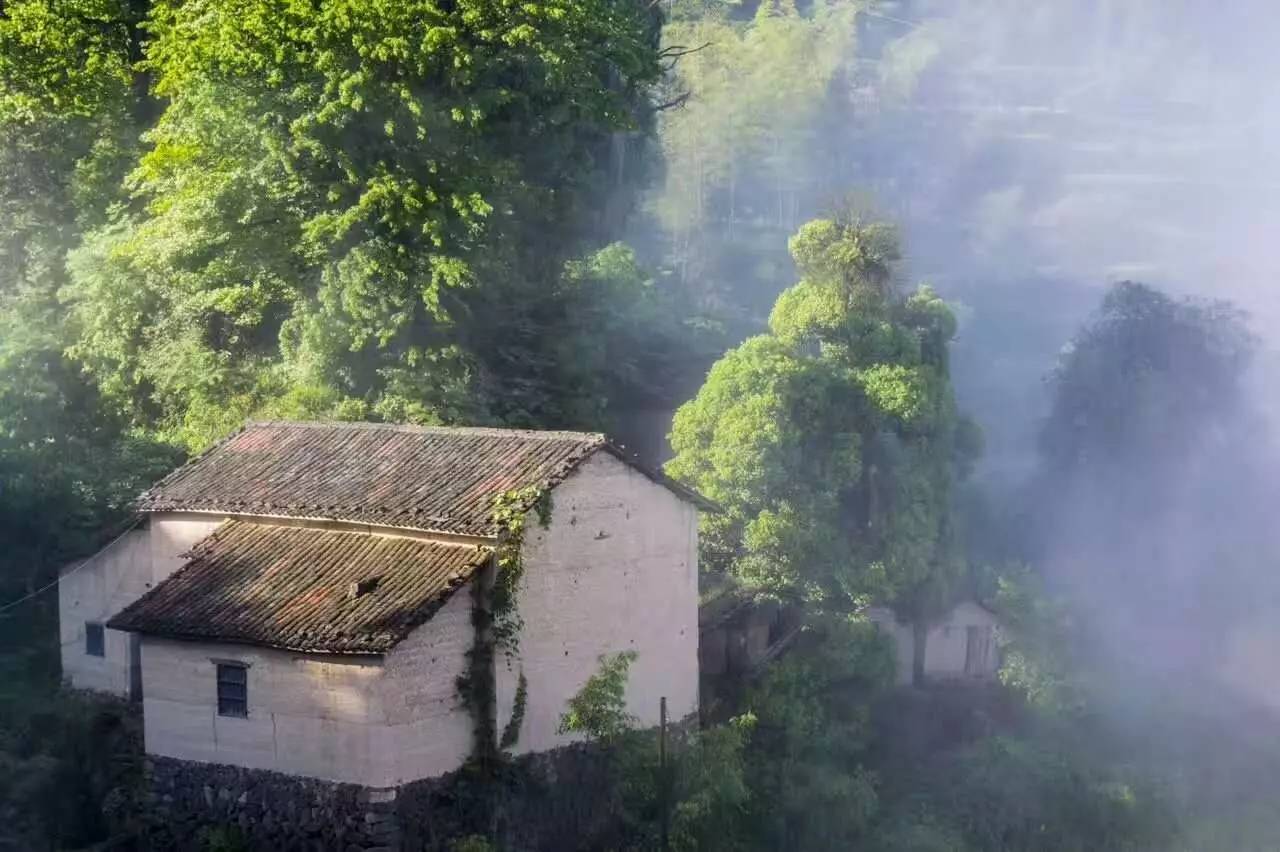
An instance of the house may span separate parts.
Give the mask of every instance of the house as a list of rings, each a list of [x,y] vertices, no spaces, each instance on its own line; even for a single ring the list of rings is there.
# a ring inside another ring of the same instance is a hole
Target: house
[[[478,730],[512,734],[514,753],[549,750],[573,740],[556,732],[567,701],[598,668],[600,655],[637,651],[628,681],[627,708],[641,724],[657,724],[662,696],[675,719],[698,710],[698,513],[707,501],[658,473],[638,467],[599,434],[339,423],[257,422],[247,426],[163,479],[138,499],[138,522],[93,558],[64,570],[59,585],[63,672],[72,687],[106,691],[140,700],[147,754],[191,765],[218,764],[383,789],[451,772],[475,752]],[[488,617],[504,618],[514,639],[494,650]],[[461,684],[487,679],[493,702],[468,701]],[[514,603],[496,614],[494,586],[512,583]]]
[[[926,634],[922,673],[926,681],[968,680],[973,681],[994,681],[999,668],[999,649],[997,643],[999,624],[996,615],[976,600],[969,599],[958,602],[940,618],[933,621]],[[893,639],[895,645],[897,681],[901,685],[912,684],[915,652],[915,629],[910,622],[899,621],[894,612],[886,607],[869,607],[865,612],[866,616]]]

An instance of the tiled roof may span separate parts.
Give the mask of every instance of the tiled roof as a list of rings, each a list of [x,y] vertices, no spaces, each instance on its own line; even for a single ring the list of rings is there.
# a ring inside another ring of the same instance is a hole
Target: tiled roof
[[[229,520],[193,547],[188,563],[108,622],[108,627],[168,637],[258,644],[292,650],[332,653],[384,653],[430,617],[490,554],[487,548],[364,533],[285,526]]]
[[[253,422],[161,480],[138,500],[141,511],[205,511],[235,514],[333,519],[440,532],[490,537],[498,533],[490,517],[495,497],[507,491],[532,486],[553,488],[594,452],[604,448],[687,500],[712,509],[714,505],[659,473],[638,466],[596,433],[516,430],[456,427],[420,427],[362,423]]]
[[[343,423],[327,424],[274,422],[253,423],[166,477],[139,499],[143,511],[175,510],[324,518],[489,537],[495,533],[490,517],[494,498],[505,491],[537,484],[554,485],[605,442],[601,434],[461,428],[409,427]]]

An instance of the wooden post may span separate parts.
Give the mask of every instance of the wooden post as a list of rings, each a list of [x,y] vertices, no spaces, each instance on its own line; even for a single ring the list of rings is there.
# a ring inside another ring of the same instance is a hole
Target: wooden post
[[[670,810],[669,793],[669,775],[667,763],[667,698],[663,695],[660,699],[660,725],[659,748],[660,771],[659,780],[660,817],[660,847],[663,852],[669,852],[669,814]]]

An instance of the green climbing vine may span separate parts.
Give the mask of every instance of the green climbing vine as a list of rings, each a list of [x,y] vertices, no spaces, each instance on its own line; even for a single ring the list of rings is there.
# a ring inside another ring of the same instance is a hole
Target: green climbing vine
[[[518,655],[519,634],[523,625],[517,606],[519,585],[523,574],[522,556],[527,517],[532,509],[543,529],[549,527],[551,518],[551,499],[549,490],[536,486],[502,492],[494,500],[490,516],[498,535],[493,558],[494,573],[492,587],[483,581],[474,584],[475,601],[472,610],[475,643],[467,653],[467,668],[455,681],[458,694],[474,719],[474,742],[472,760],[482,767],[496,766],[504,751],[514,746],[518,739],[527,701],[528,683],[522,668],[519,675],[511,716],[499,741],[496,728],[496,688],[494,666],[497,649],[502,649],[509,666]]]
[[[518,741],[526,709],[528,682],[522,667],[519,673],[516,692],[513,701],[512,713],[508,722],[503,731],[499,745],[499,749],[504,752],[514,747]]]
[[[549,528],[551,516],[551,492],[536,485],[504,492],[495,497],[491,518],[498,531],[498,543],[495,553],[496,575],[492,598],[494,644],[501,649],[510,661],[518,654],[519,634],[524,623],[517,609],[518,588],[524,572],[522,553],[528,513],[532,509],[537,516],[539,526]]]

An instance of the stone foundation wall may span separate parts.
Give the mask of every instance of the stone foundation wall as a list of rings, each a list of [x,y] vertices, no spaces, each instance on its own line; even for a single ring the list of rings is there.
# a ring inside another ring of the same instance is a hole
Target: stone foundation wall
[[[355,785],[335,783],[225,765],[198,763],[153,756],[147,758],[148,792],[145,847],[156,850],[209,848],[216,839],[230,848],[303,852],[338,850],[342,852],[389,852],[401,849],[394,791],[380,791]]]
[[[467,769],[385,790],[297,777],[274,772],[148,756],[144,848],[155,850],[245,849],[290,852],[413,852],[450,849],[452,840],[473,835],[485,835],[503,852],[572,852],[616,847],[620,843],[617,794],[609,760],[598,748],[578,744],[518,758],[500,769],[495,779]]]
[[[494,848],[510,852],[583,852],[621,847],[623,841],[614,763],[597,747],[579,744],[519,757],[499,770],[498,777],[487,779],[466,768],[442,777],[402,785],[396,805],[406,852],[448,850],[452,839],[474,835],[488,836]]]

